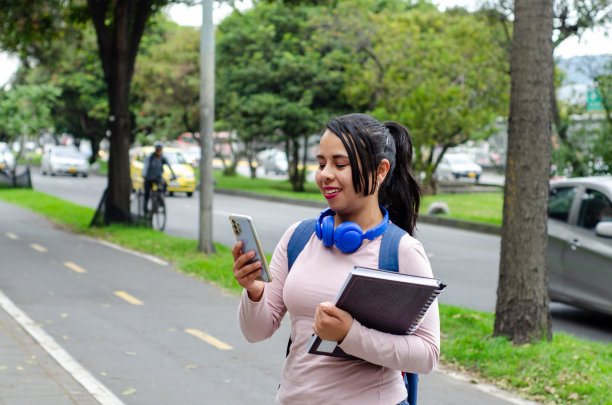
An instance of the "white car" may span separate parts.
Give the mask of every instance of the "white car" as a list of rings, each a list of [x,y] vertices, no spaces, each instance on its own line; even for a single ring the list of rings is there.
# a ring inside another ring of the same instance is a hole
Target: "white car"
[[[3,142],[0,142],[0,170],[10,170],[14,169],[15,163],[15,158],[9,147],[7,143]]]
[[[257,156],[259,163],[263,168],[265,173],[273,172],[276,174],[287,174],[289,166],[287,157],[285,152],[281,150],[277,149],[268,149],[259,153]]]
[[[474,162],[468,155],[461,154],[445,153],[436,170],[435,177],[438,180],[458,180],[462,178],[474,179],[477,183],[482,173],[482,167]]]
[[[87,176],[89,172],[89,163],[87,159],[80,150],[72,146],[50,146],[43,154],[41,160],[41,172],[44,176],[48,173],[52,176],[59,174],[69,174],[75,177],[78,175]]]

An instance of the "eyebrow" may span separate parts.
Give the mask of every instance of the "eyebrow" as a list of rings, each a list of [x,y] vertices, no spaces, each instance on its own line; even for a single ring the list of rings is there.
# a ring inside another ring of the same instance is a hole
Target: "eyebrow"
[[[333,159],[344,158],[350,158],[348,157],[350,156],[346,155],[337,154],[332,156]],[[318,160],[320,157],[321,159],[325,159],[326,158],[322,155],[319,154],[316,156]]]

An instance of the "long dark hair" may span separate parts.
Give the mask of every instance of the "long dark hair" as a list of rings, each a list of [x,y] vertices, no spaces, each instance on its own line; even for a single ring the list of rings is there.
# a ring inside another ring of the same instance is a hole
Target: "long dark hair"
[[[422,194],[422,187],[412,172],[412,164],[413,146],[411,137],[407,129],[400,124],[393,122],[381,123],[370,115],[355,113],[333,118],[328,122],[326,127],[340,138],[348,153],[352,170],[353,184],[357,193],[361,193],[365,196],[373,194],[377,186],[376,181],[377,169],[382,159],[387,159],[391,165],[389,171],[379,190],[379,203],[387,209],[391,221],[412,235],[415,227]]]

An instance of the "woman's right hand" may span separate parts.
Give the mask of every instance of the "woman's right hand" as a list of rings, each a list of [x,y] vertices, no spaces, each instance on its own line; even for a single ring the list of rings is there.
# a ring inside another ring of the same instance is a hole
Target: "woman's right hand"
[[[238,241],[233,247],[232,252],[234,263],[233,268],[234,276],[237,281],[243,288],[247,290],[250,299],[256,302],[260,300],[264,290],[265,282],[255,279],[262,274],[261,261],[256,261],[252,263],[248,263],[255,255],[255,251],[250,251],[243,254],[242,251],[242,242]]]

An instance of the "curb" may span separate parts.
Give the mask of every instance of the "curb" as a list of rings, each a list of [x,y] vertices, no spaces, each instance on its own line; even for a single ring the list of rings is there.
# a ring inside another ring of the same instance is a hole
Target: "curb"
[[[420,214],[418,218],[418,222],[450,227],[489,234],[496,235],[501,235],[501,228],[500,226],[472,221],[455,219],[441,216],[426,214]],[[325,202],[312,200],[304,200],[286,197],[263,195],[246,191],[231,189],[214,188],[214,193],[250,198],[268,201],[312,207],[324,209],[328,206]]]

